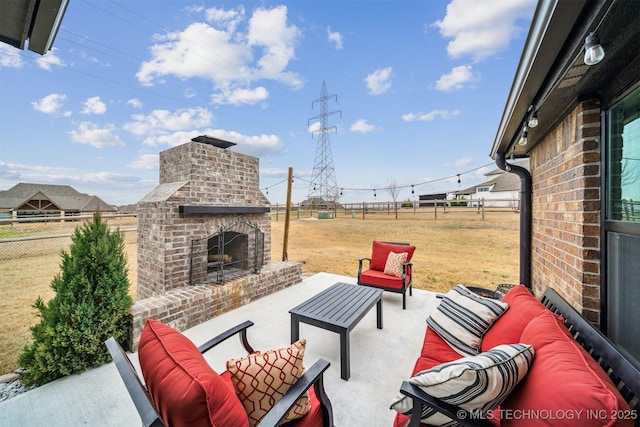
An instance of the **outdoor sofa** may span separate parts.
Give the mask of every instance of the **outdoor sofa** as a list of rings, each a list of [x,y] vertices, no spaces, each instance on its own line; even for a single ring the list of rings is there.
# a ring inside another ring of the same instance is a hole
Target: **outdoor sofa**
[[[482,297],[459,285],[443,297],[441,303],[428,319],[422,348],[408,380],[403,382],[391,405],[397,411],[393,427],[429,425],[498,426],[640,426],[640,369],[613,346],[609,340],[551,288],[547,288],[539,302],[524,285],[515,286],[500,300]]]

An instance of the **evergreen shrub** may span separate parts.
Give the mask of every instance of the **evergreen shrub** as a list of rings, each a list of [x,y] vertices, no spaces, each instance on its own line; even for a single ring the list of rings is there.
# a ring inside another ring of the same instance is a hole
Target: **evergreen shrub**
[[[20,364],[26,371],[20,379],[27,385],[41,385],[61,377],[82,371],[110,360],[104,341],[113,335],[120,343],[127,339],[130,310],[133,302],[129,292],[128,269],[123,236],[119,230],[111,231],[99,213],[95,213],[92,220],[76,228],[69,251],[61,251],[61,270],[52,280],[51,287],[55,292],[54,298],[46,304],[39,296],[33,306],[39,313],[40,322],[31,327],[33,343],[25,347],[19,359]]]

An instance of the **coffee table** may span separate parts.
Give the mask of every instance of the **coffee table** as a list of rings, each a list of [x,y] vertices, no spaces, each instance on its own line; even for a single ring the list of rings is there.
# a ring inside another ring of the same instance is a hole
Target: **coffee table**
[[[340,345],[341,377],[344,381],[350,378],[350,332],[375,304],[377,308],[377,328],[381,330],[383,326],[382,313],[382,298],[383,290],[339,282],[321,292],[290,310],[291,318],[291,343],[296,342],[299,338],[299,322],[305,323],[340,334]]]

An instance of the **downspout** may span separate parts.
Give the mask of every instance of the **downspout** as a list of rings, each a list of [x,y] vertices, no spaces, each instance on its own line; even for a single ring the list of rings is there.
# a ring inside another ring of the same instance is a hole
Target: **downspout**
[[[520,284],[524,284],[527,288],[531,289],[531,248],[532,236],[531,232],[532,214],[532,179],[529,171],[525,168],[507,163],[503,152],[497,152],[495,162],[498,167],[507,172],[517,174],[520,178],[520,280]]]

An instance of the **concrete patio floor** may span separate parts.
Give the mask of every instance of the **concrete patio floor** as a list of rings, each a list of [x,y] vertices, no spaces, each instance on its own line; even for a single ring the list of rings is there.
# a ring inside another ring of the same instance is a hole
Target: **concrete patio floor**
[[[341,427],[363,426],[372,427],[390,427],[395,413],[388,406],[403,380],[408,378],[422,345],[426,324],[426,319],[438,303],[435,293],[414,289],[412,297],[407,296],[407,310],[402,310],[401,294],[383,294],[383,330],[376,329],[376,311],[374,307],[351,332],[351,378],[347,381],[340,379],[339,335],[305,324],[300,324],[300,337],[307,339],[307,349],[304,359],[307,367],[321,357],[332,363],[325,375],[325,387],[333,406],[335,425]],[[140,425],[138,414],[113,363],[109,363],[81,374],[60,379],[0,403],[0,426],[63,426],[94,425],[123,427]],[[256,323],[248,331],[249,342],[256,350],[266,350],[290,345],[290,309],[336,282],[355,283],[355,278],[323,273],[305,279],[300,283],[215,318],[184,332],[196,345],[247,319]],[[238,339],[231,339],[210,351],[205,356],[215,370],[223,372],[226,360],[245,355]],[[129,355],[137,368],[137,353]]]

